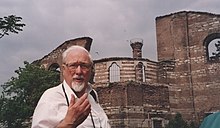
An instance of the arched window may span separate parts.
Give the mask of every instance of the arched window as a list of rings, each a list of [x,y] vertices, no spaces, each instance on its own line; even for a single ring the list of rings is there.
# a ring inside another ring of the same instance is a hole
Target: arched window
[[[61,72],[60,71],[60,66],[56,63],[52,63],[54,64],[51,64],[49,68],[48,69],[48,70],[53,71]]]
[[[208,51],[209,49],[208,53],[209,51],[209,56],[210,60],[218,61],[220,58],[220,38],[216,39],[215,39],[210,42],[208,46]]]
[[[136,65],[135,69],[136,77],[136,81],[145,82],[145,67],[142,62],[140,62]]]
[[[119,82],[120,80],[120,68],[114,61],[109,68],[109,81],[112,82]]]
[[[209,35],[205,38],[204,43],[204,45],[206,49],[206,53],[207,59],[209,62],[219,62],[220,60],[220,33],[214,33]]]
[[[61,81],[61,74],[60,76],[61,72],[59,64],[55,63],[54,63],[50,65],[48,69],[50,71],[51,71],[57,72],[57,76],[56,76],[58,80],[59,78]]]

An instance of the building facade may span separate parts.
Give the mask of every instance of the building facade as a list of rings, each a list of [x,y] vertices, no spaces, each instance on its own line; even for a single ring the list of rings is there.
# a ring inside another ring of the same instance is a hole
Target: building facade
[[[209,54],[212,53],[219,52],[216,47],[211,45],[217,44],[220,39],[220,15],[210,14],[212,13],[196,12],[186,12],[184,11],[164,16],[158,17],[156,19],[157,46],[158,60],[160,62],[165,61],[172,62],[174,65],[173,69],[166,71],[165,76],[159,77],[158,82],[161,83],[167,83],[169,86],[169,95],[171,112],[179,112],[183,114],[186,119],[199,120],[203,119],[204,113],[208,113],[215,112],[220,110],[220,66],[219,55]],[[167,62],[166,65],[170,65]]]

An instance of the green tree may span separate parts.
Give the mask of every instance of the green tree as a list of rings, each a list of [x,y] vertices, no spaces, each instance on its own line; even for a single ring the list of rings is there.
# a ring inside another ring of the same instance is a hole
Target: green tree
[[[177,113],[174,118],[175,119],[171,119],[166,127],[167,128],[188,128],[188,125],[187,124],[183,119],[180,113]]]
[[[20,23],[22,19],[22,17],[18,17],[14,15],[8,15],[10,16],[6,16],[2,18],[0,18],[0,38],[1,38],[6,35],[9,35],[9,32],[18,34],[18,31],[23,31],[22,28],[23,27],[26,25],[24,23]]]
[[[216,41],[218,42],[216,44],[215,42],[216,52],[213,52],[212,55],[217,59],[219,59],[220,57],[220,41]]]
[[[188,126],[188,123],[187,122],[183,120],[182,115],[179,113],[177,113],[174,118],[175,119],[171,119],[167,125],[166,128],[198,128],[198,126],[193,122],[191,122]]]
[[[33,64],[29,64],[28,62],[24,62],[24,68],[19,67],[19,69],[15,71],[17,75],[17,77],[13,77],[7,82],[0,86],[4,87],[3,88],[3,92],[0,101],[1,101],[0,106],[0,122],[4,127],[15,128],[19,128],[26,127],[22,125],[24,121],[29,119],[32,115],[35,107],[40,97],[45,90],[52,86],[57,85],[60,81],[59,77],[59,73],[55,71],[48,71]]]
[[[190,122],[189,127],[190,128],[199,128],[199,125],[198,124],[194,122]]]

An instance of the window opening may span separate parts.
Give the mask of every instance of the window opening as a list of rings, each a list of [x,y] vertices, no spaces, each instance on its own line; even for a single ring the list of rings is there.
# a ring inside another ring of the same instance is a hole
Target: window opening
[[[56,63],[54,63],[50,65],[49,70],[51,71],[55,71],[60,72],[60,66]]]
[[[139,62],[137,65],[135,70],[136,74],[136,80],[138,81],[145,82],[145,65],[144,67],[143,63]]]
[[[208,46],[209,60],[213,61],[218,60],[220,60],[220,39],[215,39],[211,41]]]
[[[219,62],[220,60],[220,33],[211,33],[213,34],[209,34],[205,39],[204,42],[204,46],[206,53],[207,61],[212,62]]]
[[[162,120],[160,120],[154,119],[153,122],[153,128],[162,128]]]
[[[109,75],[110,81],[111,82],[116,82],[120,81],[120,67],[114,62],[113,62],[110,67],[109,69],[109,73],[110,77]]]

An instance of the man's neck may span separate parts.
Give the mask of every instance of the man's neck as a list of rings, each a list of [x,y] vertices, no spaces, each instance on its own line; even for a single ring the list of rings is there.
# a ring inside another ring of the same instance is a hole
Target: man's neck
[[[79,98],[85,93],[85,89],[81,90],[83,91],[77,92],[73,89],[72,89],[74,93],[75,93],[78,98]]]

